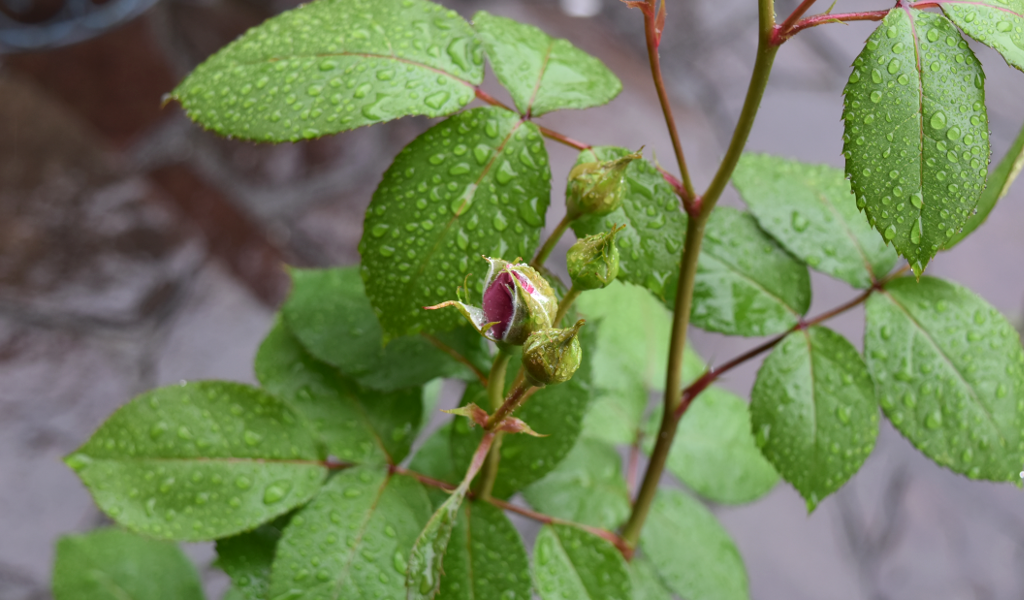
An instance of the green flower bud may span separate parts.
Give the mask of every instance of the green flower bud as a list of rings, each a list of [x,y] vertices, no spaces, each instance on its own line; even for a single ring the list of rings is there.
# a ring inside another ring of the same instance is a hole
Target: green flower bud
[[[565,382],[570,379],[580,365],[582,352],[578,337],[579,330],[586,321],[580,319],[573,327],[564,329],[548,329],[536,332],[530,335],[523,347],[522,363],[525,370],[527,382],[538,387]]]
[[[626,189],[625,180],[626,170],[630,162],[642,157],[640,151],[614,160],[583,163],[575,166],[570,172],[566,195],[567,208],[570,215],[605,215],[619,208]]]
[[[615,234],[625,226],[614,227],[609,231],[604,233],[591,235],[578,240],[569,250],[567,256],[568,269],[573,288],[579,291],[598,289],[606,287],[617,277],[619,270],[619,252],[614,243]]]

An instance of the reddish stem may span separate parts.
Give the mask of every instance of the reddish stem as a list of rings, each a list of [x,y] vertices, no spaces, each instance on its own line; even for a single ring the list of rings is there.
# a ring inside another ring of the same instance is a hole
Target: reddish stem
[[[780,45],[789,39],[799,31],[827,23],[838,22],[867,21],[880,21],[891,11],[885,10],[867,12],[822,14],[816,15],[802,19],[793,24],[788,30],[782,30],[778,28],[773,32],[772,41],[773,45]]]
[[[794,25],[807,11],[817,0],[803,0],[799,6],[791,13],[781,25],[777,25],[773,31],[772,41],[777,45],[776,40],[780,32],[788,32]]]
[[[583,150],[590,149],[592,145],[575,140],[565,135],[542,126],[535,124],[542,135],[550,139],[582,151]],[[475,96],[482,101],[493,106],[500,107],[513,112],[517,112],[514,109],[506,105],[478,87],[475,87]],[[525,115],[523,119],[529,119]]]

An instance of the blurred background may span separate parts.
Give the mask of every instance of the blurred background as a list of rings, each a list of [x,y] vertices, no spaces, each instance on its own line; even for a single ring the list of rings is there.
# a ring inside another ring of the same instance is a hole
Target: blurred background
[[[60,458],[80,445],[115,408],[143,390],[185,379],[217,378],[254,382],[251,359],[289,285],[281,263],[309,266],[355,264],[364,208],[392,156],[433,122],[415,117],[311,142],[270,146],[218,139],[190,123],[175,104],[161,108],[161,99],[195,64],[248,28],[296,4],[291,0],[0,0],[0,600],[49,599],[48,580],[56,537],[105,523],[85,489]],[[884,422],[877,447],[861,472],[809,517],[799,496],[784,483],[752,506],[712,507],[737,541],[749,570],[753,598],[794,600],[957,599],[1024,599],[1024,492],[1013,486],[973,482],[932,465]],[[542,124],[588,143],[647,148],[667,166],[675,163],[646,65],[641,16],[614,0],[440,0],[469,19],[480,8],[535,24],[601,58],[622,78],[626,90],[607,107],[545,115]],[[690,166],[700,188],[709,181],[739,112],[756,46],[755,0],[668,0],[668,21],[661,52]],[[782,48],[748,148],[841,167],[841,93],[852,61],[875,24],[828,25],[802,33]],[[968,285],[1019,324],[1023,308],[1024,184],[1017,184],[977,234],[929,266],[929,272]],[[1024,121],[1024,77],[987,48],[974,45],[986,69],[994,159],[998,160]],[[696,332],[694,342],[705,359],[718,363],[758,343]],[[554,194],[549,225],[562,218],[562,186],[576,152],[549,142]],[[814,274],[814,315],[854,296],[845,284]],[[211,566],[212,544],[189,546],[213,599],[226,588],[226,578]],[[855,310],[829,324],[860,345],[863,312]],[[747,397],[757,362],[732,372],[724,385]],[[835,11],[883,9],[887,2],[848,1],[837,4]],[[507,100],[490,74],[483,88]],[[778,0],[781,18],[798,1]],[[723,202],[740,205],[732,190]],[[829,9],[824,0],[811,13]]]

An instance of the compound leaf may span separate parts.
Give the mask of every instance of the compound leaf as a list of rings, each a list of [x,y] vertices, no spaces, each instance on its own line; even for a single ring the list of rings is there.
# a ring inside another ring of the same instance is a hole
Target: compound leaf
[[[718,207],[712,213],[706,225],[705,237],[696,275],[691,321],[696,327],[729,335],[762,336],[783,332],[796,324],[809,307],[811,294],[808,270],[760,229],[751,214],[728,207]]]
[[[117,528],[106,528],[79,535],[61,537],[57,543],[52,585],[54,600],[123,600],[127,598],[151,600],[203,600],[204,596],[198,573],[193,565],[175,544],[143,537]]]
[[[576,48],[568,40],[551,38],[539,28],[482,11],[475,14],[473,22],[497,78],[510,93],[517,109],[522,114],[537,116],[563,108],[580,109],[606,104],[622,90],[622,83],[600,60]]]
[[[444,576],[441,580],[440,598],[447,600],[479,600],[489,598],[527,599],[531,597],[532,586],[527,553],[516,529],[502,511],[485,502],[470,501],[465,503],[459,513],[443,565]]]
[[[431,513],[430,503],[421,484],[410,477],[389,474],[385,468],[355,467],[335,475],[312,502],[295,515],[281,538],[272,567],[270,598],[358,600],[364,598],[404,598],[408,553]]]
[[[1024,127],[1023,125],[1015,140],[1006,154],[989,177],[987,187],[980,197],[975,211],[969,218],[962,230],[954,235],[945,245],[945,249],[951,249],[978,228],[988,217],[997,202],[1007,194],[1011,186],[1024,167]]]
[[[420,385],[438,376],[456,376],[473,380],[473,374],[423,336],[397,337],[384,346],[383,331],[368,299],[357,267],[325,269],[292,269],[293,289],[283,307],[283,313],[289,329],[313,356],[337,368],[341,373],[367,387],[389,391]],[[467,326],[439,335],[437,341],[455,349],[470,360],[487,360],[481,337]]]
[[[752,392],[751,415],[752,425],[764,454],[780,473],[804,497],[811,512],[823,498],[840,488],[861,466],[873,448],[878,431],[878,413],[871,376],[856,349],[842,336],[823,327],[816,326],[790,333],[768,356],[759,371]]]
[[[682,247],[686,231],[686,217],[681,208],[679,197],[654,166],[645,160],[633,160],[626,170],[626,190],[620,208],[605,216],[585,216],[573,222],[571,227],[578,237],[605,232],[617,225],[626,226],[616,235],[616,243],[620,251],[620,279],[646,288],[663,300],[676,286]],[[596,147],[579,153],[576,164],[615,159],[633,153],[628,149],[614,147]]]
[[[114,413],[87,442],[66,460],[88,487],[99,507],[117,522],[129,528],[159,538],[196,541],[225,537],[250,529],[308,501],[317,492],[326,473],[320,449],[304,420],[282,401],[258,389],[236,383],[205,381],[159,388],[140,395]]]
[[[939,4],[944,14],[966,33],[970,37],[992,48],[1001,54],[1008,64],[1024,72],[1024,1],[1020,0],[948,0]]]
[[[427,307],[457,298],[457,290],[469,275],[478,291],[487,265],[480,254],[509,259],[532,256],[550,199],[550,175],[547,155],[537,127],[502,108],[478,108],[455,115],[425,132],[405,148],[385,174],[368,209],[360,249],[367,294],[379,317],[387,339],[417,333],[431,333],[452,329],[464,322],[456,310],[423,310]]]
[[[593,439],[581,438],[569,454],[549,473],[523,490],[524,497],[537,511],[565,520],[610,530],[614,530],[628,518],[630,510],[630,499],[621,468],[622,458],[613,446]]]
[[[217,541],[216,545],[217,557],[216,565],[226,572],[232,580],[232,588],[236,596],[245,600],[267,600],[268,596],[271,567],[277,545],[283,529],[288,520],[286,515],[272,523],[263,525],[251,531]]]
[[[610,542],[581,529],[565,525],[549,524],[542,527],[535,542],[533,571],[538,593],[543,600],[570,598],[582,600],[628,600],[632,594],[632,583],[628,566],[621,554]]]
[[[721,388],[710,387],[695,398],[681,420],[667,462],[668,469],[693,490],[712,501],[725,504],[736,504],[750,502],[769,492],[778,481],[778,475],[757,446],[751,430],[750,409],[742,399]],[[655,412],[652,417],[645,449],[650,452],[654,444],[654,436],[660,423],[661,413]]]
[[[1024,393],[1024,355],[1017,332],[1001,313],[977,296],[959,285],[933,278],[923,278],[918,282],[903,277],[887,284],[883,292],[869,298],[866,311],[865,352],[868,366],[878,386],[881,405],[890,420],[921,452],[939,464],[969,477],[1003,481],[1018,481],[1024,457],[1024,405],[1018,404]]]
[[[410,115],[442,116],[453,113],[474,99],[474,86],[483,81],[483,55],[470,26],[453,11],[423,0],[318,0],[281,14],[250,30],[203,62],[170,95],[182,104],[190,118],[220,134],[250,140],[276,142],[313,138]]]
[[[842,170],[822,165],[810,165],[769,155],[748,153],[743,155],[733,175],[733,182],[762,229],[777,240],[785,249],[815,269],[845,281],[856,287],[867,288],[891,270],[898,259],[896,253],[883,242],[858,211],[849,184]]]
[[[910,8],[893,8],[872,35],[856,61],[845,92],[844,157],[858,207],[866,211],[869,222],[906,258],[919,277],[930,259],[965,225],[985,185],[989,158],[988,126],[984,90],[984,75],[979,62],[948,18]]]
[[[678,595],[689,600],[747,600],[749,596],[747,575],[740,555],[733,542],[712,514],[698,501],[680,492],[662,489],[655,498],[648,519],[641,536],[641,547],[667,586]]]

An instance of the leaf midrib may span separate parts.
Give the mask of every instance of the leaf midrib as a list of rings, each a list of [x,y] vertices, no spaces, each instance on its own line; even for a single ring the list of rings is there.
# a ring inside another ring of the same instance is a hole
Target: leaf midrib
[[[341,587],[343,583],[349,580],[349,574],[354,563],[354,558],[361,545],[370,521],[376,512],[379,503],[392,477],[390,472],[385,475],[382,483],[378,489],[375,497],[369,508],[364,519],[360,525],[357,536],[353,544],[346,560],[344,568],[337,580],[333,596],[333,600],[339,600],[342,591]]]
[[[800,319],[801,315],[783,299],[763,286],[763,285],[750,277],[729,261],[709,250],[708,246],[705,246],[705,252],[715,260],[722,264],[727,268],[727,272],[735,274],[741,279],[759,290],[764,294],[782,306],[798,320]]]
[[[946,5],[961,5],[982,7],[1009,13],[1020,19],[1024,19],[1024,15],[1017,13],[1012,10],[983,2],[979,2],[956,0],[929,0],[929,4]]]
[[[343,51],[339,52],[327,52],[307,54],[297,54],[289,56],[274,56],[257,60],[233,60],[236,65],[257,65],[278,62],[284,60],[311,58],[343,57],[348,56],[367,58],[376,58],[395,61],[425,69],[450,78],[454,81],[474,90],[476,85],[440,68],[429,65],[425,63],[391,54],[382,54],[367,52],[352,52]]]
[[[849,226],[845,218],[840,214],[838,210],[824,192],[815,192],[819,199],[827,208],[839,222],[843,230],[854,246],[856,250],[861,257],[868,274],[871,283],[875,283],[877,279],[873,270],[873,266],[859,240]]]
[[[591,595],[590,591],[584,583],[574,563],[566,550],[558,533],[554,526],[551,526],[551,531],[559,550],[566,559],[567,563],[572,567],[567,571],[584,593],[587,599],[593,600],[593,596]]]

